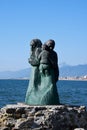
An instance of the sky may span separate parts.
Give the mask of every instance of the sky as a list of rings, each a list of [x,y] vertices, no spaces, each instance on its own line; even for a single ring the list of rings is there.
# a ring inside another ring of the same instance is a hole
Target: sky
[[[30,41],[35,38],[39,38],[42,42],[43,43],[50,39],[54,39],[56,44],[55,47],[55,51],[57,52],[58,56],[58,64],[60,64],[65,63],[70,65],[87,64],[87,0],[0,0],[0,71],[14,71],[24,69],[30,67],[29,62],[28,64],[28,59],[30,55]]]

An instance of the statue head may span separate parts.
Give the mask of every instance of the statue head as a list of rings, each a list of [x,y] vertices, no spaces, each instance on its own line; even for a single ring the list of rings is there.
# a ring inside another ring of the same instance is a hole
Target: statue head
[[[42,50],[46,50],[49,51],[49,47],[45,44],[42,45]]]
[[[30,42],[31,50],[32,50],[36,48],[37,47],[41,47],[42,45],[42,43],[40,39],[34,39]]]
[[[47,41],[46,44],[49,48],[51,50],[53,50],[55,46],[55,41],[51,39]]]

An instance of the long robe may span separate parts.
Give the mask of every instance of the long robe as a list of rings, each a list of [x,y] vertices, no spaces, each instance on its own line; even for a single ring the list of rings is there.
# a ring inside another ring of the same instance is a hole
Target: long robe
[[[36,66],[32,66],[32,70],[31,77],[29,83],[29,84],[26,95],[25,102],[26,104],[33,105],[55,105],[59,104],[59,97],[57,92],[57,88],[55,80],[55,75],[54,70],[50,68],[48,71],[49,71],[49,74],[40,73],[39,68],[43,68],[42,67]]]

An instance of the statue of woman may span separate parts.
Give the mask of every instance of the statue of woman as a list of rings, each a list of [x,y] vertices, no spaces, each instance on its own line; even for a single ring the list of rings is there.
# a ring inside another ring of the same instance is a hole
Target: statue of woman
[[[41,51],[41,48],[42,44],[41,40],[37,39],[33,39],[30,43],[31,49],[31,54],[29,59],[28,60],[28,61],[31,65],[32,69],[31,67],[31,77],[30,78],[28,87],[26,95],[25,102],[27,104],[33,105],[38,104],[39,100],[37,97],[38,91],[38,87],[41,81],[40,82],[39,67],[39,62],[38,58],[37,58]]]
[[[32,73],[31,77],[32,76],[30,80],[28,89],[26,95],[25,103],[31,105],[55,105],[59,104],[59,99],[57,91],[56,83],[58,79],[59,71],[58,72],[57,56],[56,52],[53,51],[54,47],[54,44],[55,42],[51,40],[47,41],[43,46],[42,45],[40,41],[38,40],[33,39],[30,45],[31,45],[31,55],[29,59],[29,63],[31,64],[32,68]],[[41,49],[41,45],[42,47],[42,48]]]

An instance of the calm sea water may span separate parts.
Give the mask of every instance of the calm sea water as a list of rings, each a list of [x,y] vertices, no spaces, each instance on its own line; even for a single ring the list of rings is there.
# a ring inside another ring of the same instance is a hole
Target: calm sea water
[[[83,105],[87,106],[87,81],[66,81],[60,80],[62,81],[58,81],[57,85],[60,101],[62,104],[77,105]],[[27,89],[29,81],[27,80],[0,80],[0,107],[2,107],[6,105],[7,104],[14,104],[20,102],[24,102]]]

